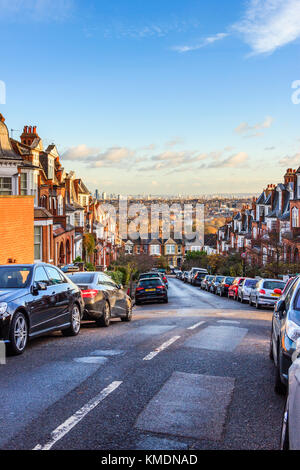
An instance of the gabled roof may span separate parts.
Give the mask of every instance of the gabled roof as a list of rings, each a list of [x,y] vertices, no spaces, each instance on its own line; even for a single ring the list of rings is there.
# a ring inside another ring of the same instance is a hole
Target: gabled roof
[[[7,127],[4,122],[5,120],[1,113],[0,116],[0,159],[8,160],[12,161],[13,160],[17,161],[17,162],[22,160],[21,156],[18,155],[13,148],[9,137],[9,133]]]
[[[256,201],[256,204],[265,204],[266,196],[264,191],[263,191]]]

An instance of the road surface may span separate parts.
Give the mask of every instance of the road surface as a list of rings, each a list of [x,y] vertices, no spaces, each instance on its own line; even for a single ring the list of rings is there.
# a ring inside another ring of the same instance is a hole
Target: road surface
[[[169,279],[169,304],[146,305],[135,308],[133,321],[128,324],[114,319],[109,329],[97,328],[91,323],[83,325],[80,335],[75,338],[64,338],[58,333],[32,341],[23,356],[8,358],[7,365],[0,366],[1,395],[0,422],[0,449],[130,450],[245,449],[278,449],[284,398],[276,396],[273,388],[274,378],[273,365],[268,356],[271,310],[258,311],[251,307],[201,291],[176,279]]]

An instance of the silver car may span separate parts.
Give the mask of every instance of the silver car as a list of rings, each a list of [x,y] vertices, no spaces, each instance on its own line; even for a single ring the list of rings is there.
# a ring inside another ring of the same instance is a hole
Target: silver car
[[[249,305],[255,305],[258,310],[263,306],[269,306],[273,307],[279,299],[281,295],[286,283],[282,280],[268,279],[262,279],[257,282],[255,287],[251,290],[249,300]]]
[[[238,288],[237,296],[237,300],[241,302],[242,303],[244,303],[244,301],[249,301],[251,291],[256,285],[258,281],[257,279],[247,278],[245,278],[240,284]]]
[[[288,389],[289,391],[286,403],[281,434],[281,450],[300,450],[300,359],[298,358],[289,369],[289,385]]]

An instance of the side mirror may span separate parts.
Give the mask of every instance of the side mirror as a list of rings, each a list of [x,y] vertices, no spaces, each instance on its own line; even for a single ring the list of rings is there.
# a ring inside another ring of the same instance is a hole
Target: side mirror
[[[47,289],[47,284],[43,282],[34,282],[31,288],[31,293],[34,295],[38,295],[39,291],[46,291]]]
[[[283,315],[286,309],[286,305],[284,300],[279,300],[276,305],[275,308],[275,312],[277,312],[278,313],[280,318],[283,318]]]

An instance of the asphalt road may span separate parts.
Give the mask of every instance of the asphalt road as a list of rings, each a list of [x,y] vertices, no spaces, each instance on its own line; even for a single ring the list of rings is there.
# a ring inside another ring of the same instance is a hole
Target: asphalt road
[[[23,357],[8,358],[7,365],[0,365],[1,400],[0,415],[0,449],[75,449],[113,450],[241,449],[278,449],[284,399],[275,395],[273,365],[268,356],[271,316],[271,310],[258,311],[251,307],[203,292],[198,288],[187,285],[176,279],[170,279],[169,304],[148,305],[135,308],[133,321],[129,324],[114,319],[110,328],[96,328],[93,323],[83,325],[80,335],[75,338],[64,338],[58,333],[32,341]]]

